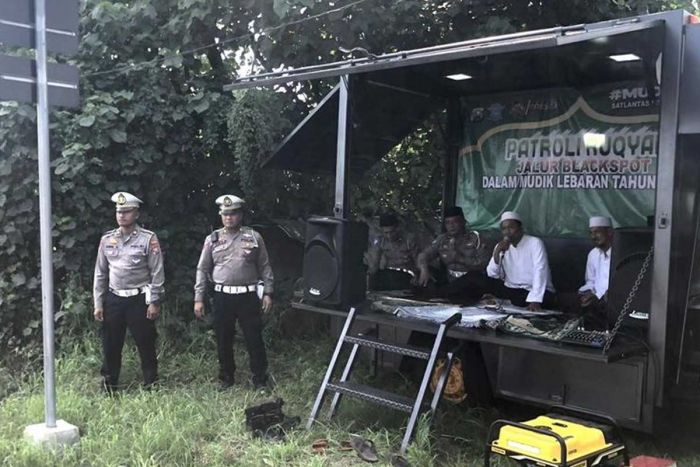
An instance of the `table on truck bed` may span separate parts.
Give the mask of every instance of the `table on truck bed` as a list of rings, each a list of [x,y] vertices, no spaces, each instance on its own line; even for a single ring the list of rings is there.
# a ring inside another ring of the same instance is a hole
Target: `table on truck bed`
[[[448,331],[447,336],[455,338],[470,341],[524,349],[545,353],[572,357],[601,362],[613,362],[629,356],[645,354],[646,348],[643,343],[621,336],[617,337],[606,354],[600,349],[548,341],[525,336],[508,334],[490,329],[455,326]],[[357,305],[356,321],[377,325],[384,325],[434,334],[438,327],[436,323],[424,320],[399,317],[391,313],[371,310],[371,301],[366,301]],[[301,300],[294,300],[291,305],[293,309],[307,311],[342,318],[347,317],[347,311],[339,310],[314,304],[305,303]]]

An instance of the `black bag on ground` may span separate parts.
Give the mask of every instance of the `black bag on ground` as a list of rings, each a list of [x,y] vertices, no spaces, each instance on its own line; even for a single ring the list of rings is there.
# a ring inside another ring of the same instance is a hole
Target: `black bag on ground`
[[[266,439],[283,440],[285,436],[285,432],[297,425],[300,421],[299,417],[286,417],[282,411],[284,402],[280,397],[272,401],[268,401],[245,409],[246,425],[253,433],[253,437],[261,437]]]

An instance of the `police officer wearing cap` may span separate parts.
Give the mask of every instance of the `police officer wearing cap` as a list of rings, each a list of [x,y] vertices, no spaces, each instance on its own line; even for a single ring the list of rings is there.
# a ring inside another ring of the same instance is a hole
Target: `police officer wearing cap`
[[[94,274],[94,318],[102,323],[102,339],[104,358],[102,371],[104,389],[112,393],[117,387],[121,366],[121,356],[127,327],[133,337],[139,352],[145,387],[150,387],[157,379],[157,361],[155,345],[157,335],[154,321],[160,313],[160,302],[164,292],[164,278],[163,259],[158,239],[154,232],[144,229],[137,224],[141,200],[128,192],[117,192],[111,198],[116,204],[116,219],[119,227],[104,234],[100,240]]]
[[[447,270],[447,281],[451,284],[448,295],[461,290],[460,283],[471,280],[466,277],[469,272],[478,273],[483,273],[490,256],[486,246],[482,241],[478,232],[467,230],[467,223],[462,208],[458,206],[453,206],[445,209],[443,224],[446,232],[440,235],[425,249],[418,255],[418,265],[421,272],[417,283],[421,286],[427,286],[431,277],[429,266],[430,261],[439,258],[440,262]],[[455,281],[461,278],[463,279],[455,285]]]
[[[228,388],[234,384],[235,365],[233,351],[236,321],[241,326],[249,356],[254,387],[261,388],[267,384],[267,360],[262,334],[262,312],[266,313],[272,309],[273,274],[265,244],[261,235],[252,229],[242,225],[244,200],[234,195],[224,195],[217,198],[223,227],[215,231],[205,239],[196,274],[194,313],[198,319],[203,316],[207,283],[213,283],[213,309],[219,367],[219,378],[223,388]],[[262,300],[256,292],[257,286],[262,281]]]
[[[477,232],[469,229],[462,208],[457,205],[444,209],[443,222],[445,233],[441,234],[426,248],[418,255],[418,264],[420,269],[419,286],[428,286],[427,291],[457,301],[477,299],[481,296],[475,298],[470,285],[486,278],[484,271],[490,257],[490,250]],[[465,383],[467,391],[478,404],[485,406],[489,405],[492,395],[479,343],[463,341],[459,343],[461,348],[459,355],[465,375]],[[440,284],[435,291],[431,291],[429,263],[437,258],[447,271],[447,283]],[[430,345],[434,340],[434,336],[413,331],[409,337],[408,344],[421,346]],[[402,361],[400,371],[415,371],[415,362]],[[445,342],[448,347],[457,346],[457,342]]]
[[[380,216],[379,224],[382,232],[382,236],[374,240],[369,249],[368,273],[370,277],[370,288],[377,290],[394,290],[410,288],[412,280],[416,275],[416,264],[418,252],[418,247],[413,237],[408,234],[401,229],[397,217],[391,213],[387,213]]]

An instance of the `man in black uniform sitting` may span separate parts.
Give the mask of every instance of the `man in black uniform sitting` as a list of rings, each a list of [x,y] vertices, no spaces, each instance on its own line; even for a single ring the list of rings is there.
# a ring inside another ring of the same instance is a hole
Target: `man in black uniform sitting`
[[[416,262],[418,254],[418,247],[413,237],[407,233],[399,226],[399,222],[396,216],[392,214],[385,214],[380,217],[380,226],[383,236],[373,241],[368,253],[368,273],[370,277],[370,289],[377,290],[393,290],[408,289],[416,276]]]

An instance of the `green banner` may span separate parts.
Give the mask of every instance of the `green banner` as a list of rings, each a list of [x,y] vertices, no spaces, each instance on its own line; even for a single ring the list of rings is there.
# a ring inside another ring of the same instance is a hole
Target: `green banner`
[[[588,218],[593,215],[611,216],[616,227],[644,226],[654,211],[658,145],[658,88],[649,91],[643,84],[626,82],[580,90],[566,88],[472,97],[463,100],[465,135],[459,158],[456,204],[463,207],[468,221],[474,229],[497,228],[502,211],[515,210],[522,216],[528,232],[536,235],[581,236],[586,234]]]

